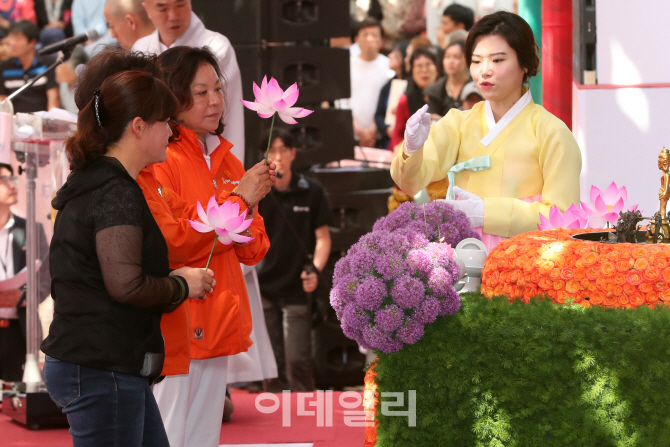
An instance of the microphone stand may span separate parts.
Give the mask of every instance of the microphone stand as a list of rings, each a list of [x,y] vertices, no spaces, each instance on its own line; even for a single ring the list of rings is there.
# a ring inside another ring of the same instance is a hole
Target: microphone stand
[[[16,91],[9,95],[7,99],[11,100],[20,94],[25,90],[30,87],[38,80],[47,74],[53,71],[59,65],[67,61],[70,57],[72,53],[73,49],[69,49],[59,52],[56,61],[43,72],[38,75]]]
[[[25,386],[25,394],[8,399],[3,399],[3,413],[15,420],[34,429],[38,428],[42,425],[62,425],[64,421],[63,415],[51,401],[47,393],[43,391],[43,380],[38,360],[38,352],[41,341],[39,336],[38,301],[38,287],[36,262],[38,258],[37,249],[37,227],[35,210],[36,202],[36,182],[38,166],[41,158],[38,141],[22,143],[24,151],[15,151],[20,162],[25,163],[26,181],[26,252],[27,276],[26,311],[27,315],[26,342],[26,361],[24,369],[23,382]],[[53,71],[59,65],[68,60],[72,53],[71,49],[60,52],[55,62],[45,70],[9,96],[10,100],[16,97],[45,75]]]

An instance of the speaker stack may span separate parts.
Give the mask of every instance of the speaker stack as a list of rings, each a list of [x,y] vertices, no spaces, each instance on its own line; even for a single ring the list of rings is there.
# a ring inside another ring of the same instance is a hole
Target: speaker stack
[[[596,27],[596,7],[595,0],[573,0],[573,74],[574,78],[578,83],[592,85],[596,83],[596,44],[597,40]]]
[[[310,165],[353,157],[354,140],[351,113],[343,110],[318,110],[321,102],[350,97],[349,54],[347,49],[328,47],[329,38],[350,35],[349,2],[325,0],[192,0],[192,8],[208,29],[221,33],[229,39],[235,50],[242,77],[244,99],[254,101],[252,82],[260,84],[264,76],[274,77],[283,89],[297,82],[300,92],[296,106],[305,107],[316,111],[311,116],[297,120],[299,124],[285,127],[295,136],[298,143],[297,169]],[[254,112],[245,108],[245,167],[250,167],[261,158],[261,134],[270,127],[270,120],[262,119]],[[284,124],[279,120],[275,120],[275,127]]]
[[[244,99],[254,100],[252,82],[260,83],[265,75],[276,78],[283,90],[297,82],[300,92],[296,105],[316,111],[307,117],[298,119],[297,125],[287,125],[277,119],[273,125],[284,128],[293,134],[298,152],[293,167],[320,182],[328,193],[333,206],[333,220],[331,224],[332,252],[329,264],[324,273],[331,278],[333,265],[362,235],[370,231],[374,222],[387,213],[387,200],[393,183],[388,170],[364,167],[350,168],[325,168],[326,164],[346,159],[354,159],[353,121],[351,111],[320,107],[322,103],[350,97],[350,52],[346,49],[329,47],[329,38],[350,35],[349,1],[339,0],[192,0],[192,8],[208,29],[219,32],[230,40],[235,50],[242,77]],[[313,330],[313,340],[316,384],[321,388],[354,386],[363,384],[365,360],[356,343],[343,335],[337,319],[332,308],[325,321]],[[263,132],[269,130],[270,120],[260,118],[255,112],[245,109],[245,167],[249,167],[258,161],[268,141],[261,141]]]

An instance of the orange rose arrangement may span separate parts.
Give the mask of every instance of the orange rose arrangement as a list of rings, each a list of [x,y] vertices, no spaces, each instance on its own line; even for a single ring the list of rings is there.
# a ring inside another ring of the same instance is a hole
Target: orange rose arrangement
[[[603,230],[565,229],[552,229],[521,234],[503,241],[493,249],[486,260],[482,274],[481,294],[487,297],[505,296],[511,300],[519,299],[525,302],[536,296],[548,296],[555,305],[575,303],[588,307],[594,305],[629,308],[644,305],[652,307],[659,303],[670,302],[670,245],[654,244],[604,243],[572,239],[573,234]]]

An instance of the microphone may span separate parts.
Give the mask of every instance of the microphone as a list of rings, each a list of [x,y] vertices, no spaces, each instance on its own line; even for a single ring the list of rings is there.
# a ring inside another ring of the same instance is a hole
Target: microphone
[[[38,51],[38,55],[46,55],[56,53],[60,51],[65,51],[69,50],[73,48],[77,45],[85,42],[89,40],[94,41],[100,37],[98,33],[95,29],[91,29],[86,32],[61,41],[48,46]]]

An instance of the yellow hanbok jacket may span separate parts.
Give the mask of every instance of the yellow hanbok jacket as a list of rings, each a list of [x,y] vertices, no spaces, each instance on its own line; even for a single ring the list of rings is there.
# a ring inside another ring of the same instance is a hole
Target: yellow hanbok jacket
[[[580,196],[579,176],[581,169],[581,154],[574,136],[562,121],[531,100],[487,147],[479,142],[489,132],[483,101],[478,103],[469,111],[450,110],[446,116],[432,126],[427,140],[423,147],[407,158],[403,157],[403,150],[399,151],[392,163],[391,174],[398,187],[412,197],[430,183],[447,177],[447,173],[453,165],[473,158],[491,155],[491,168],[476,172],[465,170],[455,174],[455,185],[481,197],[484,202],[484,232],[503,237],[508,237],[537,229],[540,213],[548,217],[550,207],[557,205],[563,212],[572,204],[579,204]],[[539,198],[538,202],[528,202],[533,197]]]

